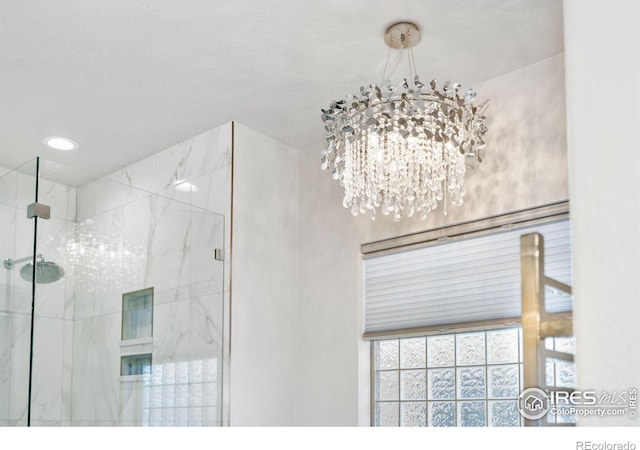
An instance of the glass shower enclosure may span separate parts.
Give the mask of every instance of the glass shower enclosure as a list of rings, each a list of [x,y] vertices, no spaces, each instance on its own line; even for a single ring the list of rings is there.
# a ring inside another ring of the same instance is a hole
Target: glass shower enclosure
[[[222,424],[223,280],[224,216],[192,205],[188,199],[168,192],[147,192],[105,177],[94,179],[77,176],[62,166],[37,158],[14,170],[0,173],[0,259],[4,260],[0,280],[0,426],[213,426]]]

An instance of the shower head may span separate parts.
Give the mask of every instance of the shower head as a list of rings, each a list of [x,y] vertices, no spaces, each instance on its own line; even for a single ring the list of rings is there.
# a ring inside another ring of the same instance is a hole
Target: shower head
[[[64,275],[64,268],[53,262],[47,262],[42,255],[38,254],[36,257],[37,260],[36,265],[36,283],[51,283],[60,280]],[[26,281],[31,282],[33,274],[33,263],[31,262],[22,267],[20,271],[21,277]],[[3,261],[4,267],[8,270],[13,269],[17,263],[34,258],[31,256],[15,260],[8,258]]]
[[[36,263],[36,273],[35,279],[36,283],[51,283],[60,280],[64,275],[64,269],[59,265],[54,262],[51,262],[42,260]],[[31,282],[33,275],[33,263],[31,262],[22,267],[20,270],[20,276],[26,281]]]

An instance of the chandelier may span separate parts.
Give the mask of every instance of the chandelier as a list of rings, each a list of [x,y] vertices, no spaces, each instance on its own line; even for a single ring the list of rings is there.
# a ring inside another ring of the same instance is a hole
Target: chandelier
[[[384,215],[392,215],[395,221],[418,214],[423,220],[442,202],[445,215],[448,203],[458,206],[463,204],[465,193],[464,182],[466,171],[476,161],[481,162],[480,150],[485,146],[483,135],[487,132],[484,113],[488,101],[474,107],[475,92],[471,89],[461,92],[460,85],[447,82],[438,90],[435,79],[427,86],[415,75],[415,62],[412,49],[420,40],[420,33],[416,24],[404,22],[390,26],[385,35],[385,41],[389,48],[407,50],[409,63],[409,81],[405,77],[397,86],[388,81],[384,82],[389,55],[380,85],[373,84],[360,88],[359,94],[350,94],[344,99],[331,102],[329,109],[321,109],[327,146],[322,152],[322,169],[329,171],[344,189],[343,206],[351,210],[352,215],[369,214],[373,220],[379,211]]]

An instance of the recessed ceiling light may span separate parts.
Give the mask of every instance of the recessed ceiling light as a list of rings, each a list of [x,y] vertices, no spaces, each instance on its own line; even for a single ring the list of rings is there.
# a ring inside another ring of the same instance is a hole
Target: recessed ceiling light
[[[43,139],[43,143],[48,147],[58,150],[68,151],[77,149],[80,145],[75,141],[65,137],[55,136],[51,136]]]

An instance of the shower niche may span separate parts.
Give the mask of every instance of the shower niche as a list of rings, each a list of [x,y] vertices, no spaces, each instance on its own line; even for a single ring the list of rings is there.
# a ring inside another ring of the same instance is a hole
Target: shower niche
[[[225,248],[225,216],[200,205],[168,182],[166,186],[141,189],[114,177],[90,178],[76,174],[56,164],[38,158],[14,170],[0,174],[0,257],[4,261],[0,279],[0,426],[184,426],[211,426],[223,424],[222,396],[224,285],[224,263],[215,259],[215,250]],[[47,218],[39,205],[51,207]]]

